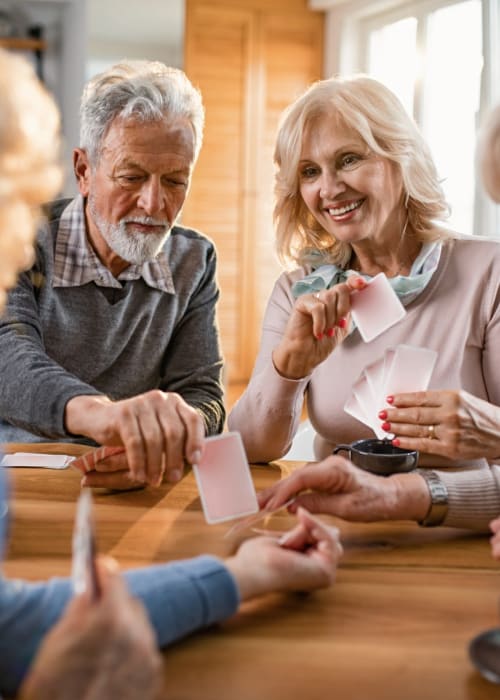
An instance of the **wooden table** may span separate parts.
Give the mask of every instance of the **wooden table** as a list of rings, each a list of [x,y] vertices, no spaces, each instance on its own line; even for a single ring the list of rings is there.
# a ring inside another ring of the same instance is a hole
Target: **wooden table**
[[[488,538],[446,528],[426,529],[407,523],[348,524],[329,518],[341,528],[345,552],[334,588],[309,595],[274,595],[246,604],[238,615],[222,626],[199,633],[165,651],[166,696],[171,700],[477,700],[500,697],[500,688],[482,679],[472,668],[466,651],[469,640],[481,630],[498,625],[498,604],[500,593],[500,566],[491,559]],[[95,492],[95,506],[99,550],[114,555],[124,568],[192,556],[205,552],[225,557],[234,545],[222,537],[229,526],[205,524],[193,475],[189,472],[177,485],[120,494]],[[79,475],[73,470],[18,469],[10,469],[14,520],[4,571],[9,575],[33,579],[69,573],[74,506],[79,489]],[[271,484],[296,465],[278,462],[266,467],[252,468],[257,490]],[[61,444],[30,446],[39,451],[79,454],[89,448]],[[286,530],[294,518],[281,511],[267,526]],[[28,445],[8,445],[6,451],[29,451]]]

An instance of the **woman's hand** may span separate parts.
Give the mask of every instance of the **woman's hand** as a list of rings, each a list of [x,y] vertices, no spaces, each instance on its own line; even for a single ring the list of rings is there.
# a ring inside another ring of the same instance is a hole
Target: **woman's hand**
[[[430,497],[428,488],[423,478],[417,473],[398,474],[388,477],[377,476],[358,468],[345,458],[332,455],[321,462],[303,466],[292,473],[289,477],[260,493],[258,499],[260,507],[272,510],[277,509],[291,499],[296,499],[288,508],[293,513],[300,505],[313,513],[322,513],[337,516],[349,521],[370,522],[380,520],[422,520],[426,515],[430,506]]]
[[[352,291],[363,289],[366,285],[365,279],[358,276],[351,276],[343,283],[318,293],[301,295],[296,301],[282,339],[273,354],[273,361],[277,371],[286,378],[299,379],[309,375],[315,367],[325,360],[335,348],[347,336],[351,303],[350,296]]]
[[[474,396],[465,391],[427,391],[404,394],[398,394],[388,398],[392,407],[385,408],[379,413],[379,417],[384,423],[383,428],[395,435],[394,444],[403,448],[439,455],[452,459],[465,459],[486,458],[491,460],[500,457],[500,408]]]

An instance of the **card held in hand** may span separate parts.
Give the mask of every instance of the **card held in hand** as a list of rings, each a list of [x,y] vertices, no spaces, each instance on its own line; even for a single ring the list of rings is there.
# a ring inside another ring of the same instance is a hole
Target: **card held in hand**
[[[258,504],[254,486],[240,434],[236,432],[231,432],[211,437],[205,440],[202,456],[198,464],[192,464],[199,491],[202,505],[206,521],[210,524],[226,521],[258,512]]]
[[[384,273],[378,273],[367,285],[363,290],[351,292],[351,309],[352,317],[364,341],[369,342],[402,319],[406,315],[406,311],[390,284]]]
[[[88,591],[92,600],[99,598],[100,590],[95,561],[96,551],[94,525],[92,513],[92,494],[90,489],[83,489],[79,497],[77,504],[72,546],[72,581],[74,593],[78,595]]]

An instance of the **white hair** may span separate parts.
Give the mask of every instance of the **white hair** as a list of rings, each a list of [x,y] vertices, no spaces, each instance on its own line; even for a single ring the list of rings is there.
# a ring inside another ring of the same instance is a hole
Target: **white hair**
[[[204,109],[200,92],[192,84],[183,71],[155,61],[131,61],[118,63],[106,71],[97,75],[88,82],[83,91],[80,110],[80,146],[86,150],[90,161],[95,165],[98,161],[100,145],[114,119],[118,117],[138,119],[145,122],[162,120],[166,118],[170,120],[186,119],[191,124],[195,138],[195,160],[198,155],[202,144],[204,123]]]

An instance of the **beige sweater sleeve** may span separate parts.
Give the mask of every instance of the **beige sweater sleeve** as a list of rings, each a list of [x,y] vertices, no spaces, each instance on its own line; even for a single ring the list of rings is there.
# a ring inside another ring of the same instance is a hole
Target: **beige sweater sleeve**
[[[500,466],[494,465],[480,469],[453,471],[436,471],[448,490],[449,506],[447,515],[443,524],[452,527],[472,529],[484,532],[489,532],[489,522],[500,515]]]

